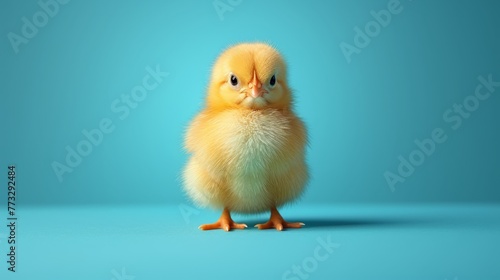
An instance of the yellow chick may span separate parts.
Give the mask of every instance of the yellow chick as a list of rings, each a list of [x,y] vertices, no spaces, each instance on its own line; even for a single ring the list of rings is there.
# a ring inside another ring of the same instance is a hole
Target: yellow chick
[[[270,210],[271,214],[269,221],[255,226],[261,229],[270,229],[299,228],[305,224],[285,222],[277,208],[297,198],[301,195],[308,180],[308,170],[305,160],[305,149],[307,141],[307,134],[304,124],[292,111],[292,94],[287,84],[286,64],[279,52],[269,45],[261,43],[245,43],[231,47],[221,54],[214,65],[208,90],[205,107],[195,118],[189,126],[185,139],[185,146],[191,156],[183,172],[184,187],[189,196],[198,204],[224,210],[217,223],[200,225],[201,230],[218,229],[228,230],[246,228],[246,224],[238,224],[232,220],[230,212],[249,213],[258,213]]]

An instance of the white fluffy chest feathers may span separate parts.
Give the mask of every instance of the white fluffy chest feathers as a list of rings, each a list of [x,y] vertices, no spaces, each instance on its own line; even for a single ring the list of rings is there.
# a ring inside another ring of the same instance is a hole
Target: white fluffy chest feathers
[[[243,173],[257,175],[262,175],[269,163],[274,159],[280,156],[280,152],[285,148],[285,143],[288,137],[291,137],[290,119],[278,111],[269,109],[270,110],[250,111],[230,111],[223,113],[220,120],[225,124],[221,132],[223,146],[230,162],[228,162],[229,166],[234,167],[238,174]]]

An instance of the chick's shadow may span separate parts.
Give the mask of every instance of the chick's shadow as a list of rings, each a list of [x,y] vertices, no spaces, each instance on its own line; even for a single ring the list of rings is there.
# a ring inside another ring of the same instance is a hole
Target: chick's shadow
[[[415,226],[430,223],[431,221],[418,220],[412,219],[397,219],[389,218],[385,219],[371,218],[328,218],[287,218],[286,220],[289,222],[301,222],[305,224],[303,228],[347,228],[390,227]],[[255,220],[254,219],[250,220],[240,221],[246,223],[249,227],[260,223],[264,223],[264,220]]]
[[[306,219],[302,221],[305,223],[305,227],[312,228],[319,228],[336,227],[334,228],[343,227],[386,227],[405,226],[414,224],[422,222],[420,221],[410,220],[388,219],[361,218],[339,219],[341,218],[324,218],[320,219],[316,218],[317,219]]]

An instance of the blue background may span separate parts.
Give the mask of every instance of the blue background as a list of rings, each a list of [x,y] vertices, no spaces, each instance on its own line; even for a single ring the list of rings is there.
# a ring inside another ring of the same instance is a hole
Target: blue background
[[[354,45],[355,26],[363,27],[373,18],[369,11],[386,9],[388,1],[338,1],[326,4],[322,1],[253,2],[245,1],[219,17],[211,1],[158,1],[94,2],[70,1],[26,44],[21,44],[16,55],[6,35],[0,44],[2,56],[2,100],[3,164],[17,163],[23,186],[19,191],[24,204],[164,203],[184,201],[179,176],[187,157],[182,148],[184,129],[202,106],[211,66],[218,54],[229,45],[246,41],[266,41],[277,47],[288,60],[291,86],[295,91],[297,112],[308,124],[311,142],[308,156],[312,177],[304,202],[381,202],[496,201],[500,200],[500,160],[498,120],[500,99],[497,91],[488,99],[454,132],[442,117],[444,112],[474,92],[478,76],[492,74],[494,80],[500,80],[499,4],[494,1],[459,1],[455,3],[427,1],[401,2],[402,9],[380,33],[348,63],[339,46],[342,41]],[[404,183],[396,185],[396,191],[391,191],[384,177],[384,171],[397,172],[399,154],[407,157],[416,147],[413,140],[427,138],[436,127],[442,127],[449,137]],[[74,149],[84,137],[80,131],[97,128],[102,118],[110,118],[117,127],[70,173],[66,173],[61,184],[51,166],[53,160],[64,164],[67,144]],[[122,121],[110,110],[113,101],[142,83],[147,65],[171,74]],[[41,8],[34,2],[9,2],[1,8],[2,34],[13,32],[20,34],[23,15],[29,18]]]
[[[185,228],[169,236],[207,238],[195,228],[198,223],[216,220],[218,212],[198,209],[196,222],[187,223],[177,207],[192,207],[182,191],[180,175],[188,156],[182,149],[183,135],[188,123],[202,107],[211,65],[223,49],[237,42],[266,41],[281,51],[288,63],[290,85],[294,90],[297,114],[303,118],[309,128],[310,144],[307,157],[313,177],[307,191],[297,208],[320,204],[333,214],[335,205],[346,205],[345,214],[363,203],[386,206],[421,203],[498,203],[500,199],[500,133],[498,128],[500,99],[500,87],[455,130],[443,118],[443,113],[473,94],[481,76],[500,81],[500,1],[401,1],[402,10],[348,62],[339,45],[343,42],[354,45],[355,27],[363,29],[373,18],[369,11],[387,9],[388,0],[364,1],[243,1],[233,6],[224,0],[232,8],[219,16],[212,1],[72,1],[59,7],[59,12],[15,53],[8,37],[9,31],[20,35],[24,16],[32,22],[34,14],[41,9],[36,1],[2,1],[0,5],[0,39],[1,127],[0,168],[16,164],[18,207],[26,207],[25,222],[19,233],[24,239],[26,266],[40,261],[33,252],[51,251],[53,247],[35,247],[42,236],[37,221],[49,218],[40,214],[37,207],[60,206],[104,207],[101,213],[108,213],[109,207],[131,207],[135,205],[172,205],[157,222]],[[416,148],[415,139],[429,138],[434,128],[442,128],[448,136],[413,174],[391,191],[383,175],[387,171],[397,173],[399,154],[406,158]],[[53,161],[65,163],[67,145],[74,149],[84,138],[82,130],[96,129],[103,118],[111,119],[115,128],[60,182],[52,168]],[[157,67],[170,74],[122,121],[111,109],[112,102],[142,83],[149,67]],[[107,227],[78,211],[73,220],[68,217],[65,239],[54,239],[55,244],[75,244],[81,250],[89,245],[83,241],[72,243],[77,226],[85,228],[93,244],[108,244],[89,228]],[[109,238],[121,236],[123,243],[136,242],[146,236],[140,228],[129,240],[111,227]],[[427,237],[425,244],[441,243],[451,228]],[[330,231],[339,220],[313,221],[309,223]],[[319,233],[314,231],[308,248],[287,257],[309,255]],[[134,265],[123,262],[107,266],[100,278],[112,278],[108,269]],[[458,249],[450,245],[435,256],[438,260]],[[448,268],[449,274],[437,273],[426,279],[442,279],[456,275]],[[347,225],[371,225],[370,219],[350,220]],[[472,236],[469,242],[483,242],[484,249],[492,239]],[[447,267],[468,269],[463,258]],[[403,269],[411,264],[400,264],[401,273],[390,274],[403,280],[406,276]],[[422,229],[416,225],[406,236],[417,236]],[[0,191],[0,205],[6,205],[6,191]],[[354,261],[365,249],[350,251]],[[491,272],[487,262],[476,271]],[[146,279],[147,273],[140,277],[140,269],[136,267],[135,278]],[[57,217],[72,208],[50,212]],[[476,256],[499,256],[488,250]],[[414,254],[422,256],[432,253],[431,249]],[[105,256],[111,260],[124,252]],[[89,221],[89,227],[82,226],[78,221]],[[363,231],[363,226],[344,228]],[[461,279],[472,279],[463,271]],[[184,250],[200,250],[187,245]],[[304,239],[311,233],[304,229]],[[440,271],[436,266],[426,271]]]

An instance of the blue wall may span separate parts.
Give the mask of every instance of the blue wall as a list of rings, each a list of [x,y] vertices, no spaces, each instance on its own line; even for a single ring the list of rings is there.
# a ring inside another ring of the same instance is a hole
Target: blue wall
[[[211,65],[221,50],[234,43],[246,41],[266,41],[276,46],[288,60],[291,85],[295,90],[297,112],[308,124],[311,142],[307,155],[313,177],[303,202],[350,203],[386,203],[464,201],[500,201],[500,139],[499,126],[500,86],[483,86],[478,77],[500,81],[500,1],[387,1],[235,1],[213,1],[74,1],[43,7],[35,1],[4,1],[0,4],[1,32],[0,48],[1,70],[1,126],[0,169],[6,173],[8,163],[17,165],[18,199],[20,204],[178,203],[187,201],[181,190],[180,174],[187,157],[182,148],[183,133],[189,121],[201,107]],[[68,149],[89,153],[80,159],[69,157],[72,168],[66,161]],[[95,135],[94,144],[86,146],[83,130]],[[61,172],[72,170],[58,177],[54,171],[54,161]],[[127,101],[133,91],[140,102]],[[420,149],[415,140],[425,141],[425,147]],[[0,202],[4,205],[6,193],[1,191]],[[463,111],[453,105],[465,103]]]

